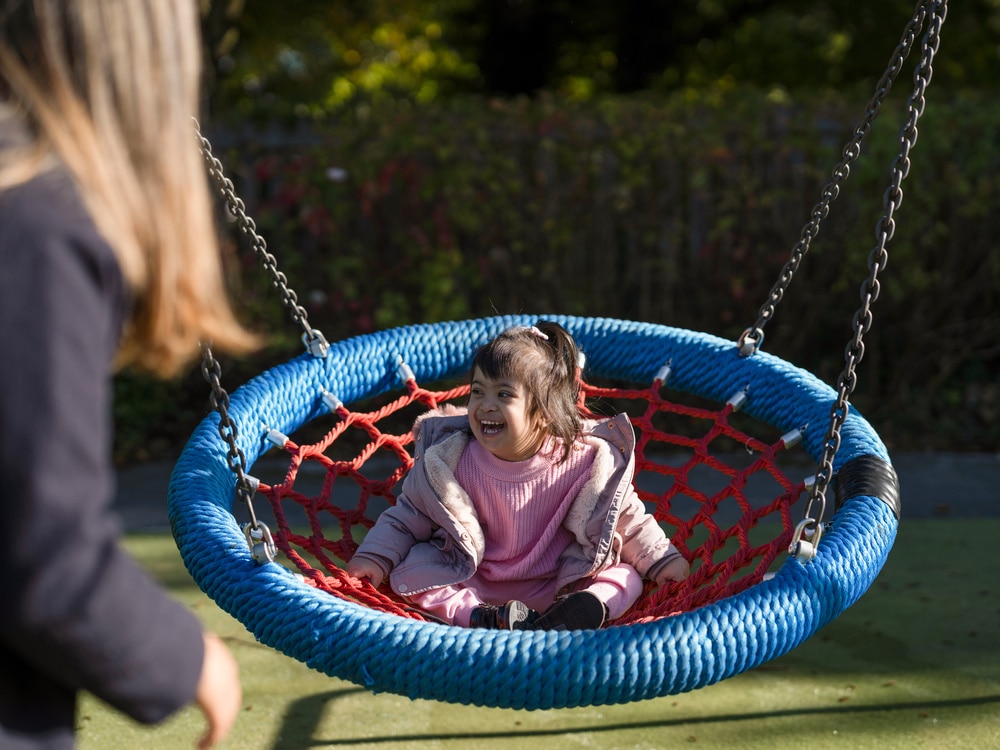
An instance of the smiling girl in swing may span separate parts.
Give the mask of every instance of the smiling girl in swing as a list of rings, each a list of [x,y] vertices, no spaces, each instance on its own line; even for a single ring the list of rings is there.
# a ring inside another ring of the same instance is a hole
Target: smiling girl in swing
[[[453,625],[498,629],[573,630],[597,628],[622,616],[641,594],[644,578],[659,584],[686,579],[690,567],[642,503],[633,487],[635,437],[626,414],[605,420],[582,419],[578,407],[577,346],[567,331],[557,323],[540,321],[534,326],[509,328],[479,350],[473,362],[467,413],[431,412],[416,421],[414,462],[396,504],[382,514],[348,564],[348,574],[379,586],[387,575],[392,589],[427,612]]]

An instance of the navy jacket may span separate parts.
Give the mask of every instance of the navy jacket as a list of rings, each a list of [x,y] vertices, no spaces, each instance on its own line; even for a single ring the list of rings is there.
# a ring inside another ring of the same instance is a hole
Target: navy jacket
[[[112,251],[96,230],[66,174],[57,171],[0,193],[0,527],[0,748],[72,748],[77,691],[86,690],[141,722],[157,722],[193,699],[203,657],[201,627],[193,614],[167,595],[118,545],[119,527],[111,509],[114,475],[111,463],[111,368],[120,335],[127,297],[123,278]]]

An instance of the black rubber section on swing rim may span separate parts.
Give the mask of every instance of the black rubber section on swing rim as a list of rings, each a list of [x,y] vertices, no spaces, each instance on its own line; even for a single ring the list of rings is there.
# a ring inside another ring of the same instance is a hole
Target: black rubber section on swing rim
[[[853,497],[868,496],[878,498],[888,505],[898,521],[901,511],[901,504],[898,479],[897,474],[891,464],[875,455],[867,454],[856,457],[844,464],[837,472],[835,486],[835,507],[839,510],[845,501]]]

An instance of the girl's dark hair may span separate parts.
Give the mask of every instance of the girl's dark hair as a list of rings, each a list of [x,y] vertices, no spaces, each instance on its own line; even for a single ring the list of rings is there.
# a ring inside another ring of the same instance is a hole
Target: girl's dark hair
[[[489,379],[512,379],[524,385],[529,395],[528,416],[542,415],[549,424],[548,432],[562,441],[564,451],[560,461],[567,460],[573,443],[580,435],[581,421],[578,406],[579,383],[578,374],[578,348],[573,338],[560,324],[540,319],[533,327],[520,326],[507,329],[477,351],[470,372],[470,381],[476,368]]]

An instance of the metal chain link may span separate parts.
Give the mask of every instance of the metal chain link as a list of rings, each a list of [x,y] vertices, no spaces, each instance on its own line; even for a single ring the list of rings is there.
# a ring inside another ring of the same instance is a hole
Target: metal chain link
[[[230,400],[227,392],[221,383],[221,364],[216,360],[209,344],[203,342],[201,346],[202,352],[201,373],[211,388],[210,398],[211,408],[220,415],[218,431],[228,449],[226,458],[229,467],[237,477],[236,490],[238,496],[250,508],[251,522],[255,529],[258,523],[252,508],[251,500],[254,490],[247,474],[247,461],[244,453],[238,446],[238,429],[228,412]]]
[[[228,449],[226,458],[229,468],[237,477],[235,489],[237,498],[242,501],[247,510],[250,520],[242,527],[254,560],[258,563],[272,562],[276,559],[277,549],[269,528],[258,520],[254,509],[253,500],[258,484],[257,480],[247,474],[247,461],[244,453],[238,446],[238,429],[228,411],[230,400],[227,392],[221,384],[221,366],[214,356],[209,344],[203,342],[201,370],[203,376],[210,385],[211,389],[210,399],[213,410],[219,413],[218,432]]]
[[[888,67],[876,86],[876,90],[869,102],[864,116],[854,131],[854,138],[843,148],[841,161],[835,166],[831,180],[822,188],[820,200],[813,207],[809,219],[801,231],[799,239],[793,247],[789,258],[759,311],[756,322],[742,333],[738,341],[740,357],[750,356],[760,348],[764,339],[764,327],[773,317],[777,306],[781,301],[812,241],[819,233],[822,222],[828,216],[831,204],[839,196],[841,185],[849,177],[851,165],[860,157],[862,145],[870,132],[872,124],[880,112],[884,101],[903,66],[922,27],[928,14],[928,7],[936,4],[936,0],[923,0],[915,9],[914,15],[905,28],[901,40],[892,55]]]
[[[238,429],[229,412],[229,395],[221,383],[221,366],[208,343],[203,342],[201,370],[211,389],[210,399],[213,410],[219,414],[218,432],[228,448],[226,459],[230,469],[236,476],[236,496],[246,507],[250,520],[243,528],[253,558],[257,563],[271,562],[276,558],[277,550],[268,527],[257,519],[253,504],[258,482],[247,473],[247,461],[244,453],[238,446]],[[308,351],[315,357],[325,357],[330,347],[323,334],[309,325],[307,312],[298,302],[297,295],[288,285],[286,276],[278,270],[276,260],[267,249],[266,242],[257,231],[254,221],[247,215],[244,202],[237,196],[232,181],[225,176],[221,162],[213,155],[211,145],[194,122],[209,174],[225,201],[228,209],[235,218],[242,233],[250,238],[251,246],[263,266],[271,276],[273,285],[280,291],[284,305],[290,310],[293,321],[303,329],[302,341]]]
[[[286,275],[279,270],[274,255],[268,251],[266,241],[257,231],[254,220],[246,213],[245,203],[237,195],[233,183],[225,174],[220,160],[213,155],[211,144],[201,133],[196,121],[195,123],[197,134],[200,141],[201,149],[209,174],[224,200],[229,211],[235,219],[240,230],[249,240],[251,248],[257,256],[261,264],[271,277],[273,286],[279,290],[284,304],[288,309],[293,320],[303,330],[302,341],[309,352],[315,357],[325,357],[329,348],[329,344],[323,334],[309,325],[307,312],[298,301],[297,294],[289,287]]]
[[[921,58],[914,73],[914,90],[907,103],[907,119],[899,134],[900,150],[892,164],[890,185],[883,194],[883,214],[876,224],[876,244],[869,254],[868,263],[870,273],[860,287],[861,304],[853,316],[853,336],[845,348],[845,366],[838,379],[836,398],[830,413],[830,421],[815,479],[805,510],[803,522],[799,524],[789,550],[803,559],[812,559],[822,530],[821,524],[826,508],[826,492],[834,474],[833,461],[841,443],[841,431],[849,412],[849,400],[857,384],[856,368],[863,358],[865,349],[862,337],[870,330],[873,319],[871,309],[880,292],[879,274],[888,264],[887,246],[894,234],[894,214],[901,204],[903,196],[901,186],[910,169],[909,155],[918,138],[917,123],[925,108],[924,94],[932,75],[933,60],[939,46],[941,28],[947,13],[947,0],[936,0],[928,4],[930,16],[923,41]],[[799,537],[813,533],[812,541],[804,543]]]

